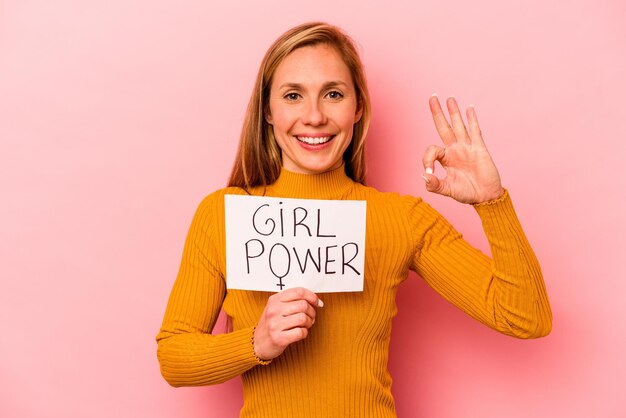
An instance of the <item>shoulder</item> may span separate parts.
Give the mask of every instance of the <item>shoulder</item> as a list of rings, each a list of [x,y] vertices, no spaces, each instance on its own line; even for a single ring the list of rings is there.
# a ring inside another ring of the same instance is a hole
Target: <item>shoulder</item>
[[[421,197],[403,194],[396,192],[386,192],[375,189],[374,187],[358,184],[355,189],[357,194],[361,195],[370,203],[375,206],[387,207],[393,209],[404,211],[409,211],[413,208],[422,204],[427,205]]]
[[[224,210],[224,196],[229,195],[247,195],[246,191],[237,187],[226,187],[215,191],[204,197],[198,205],[194,216],[194,220],[205,224],[223,218]]]
[[[226,195],[245,195],[249,194],[243,189],[238,187],[226,187],[221,189],[216,190],[203,198],[199,205],[199,208],[211,207],[212,205],[219,204],[223,204],[225,194]]]
[[[382,192],[372,187],[359,185],[360,192],[368,203],[368,212],[374,214],[381,214],[381,216],[389,216],[413,226],[417,225],[421,228],[427,228],[438,222],[445,221],[442,215],[421,197],[395,192]]]

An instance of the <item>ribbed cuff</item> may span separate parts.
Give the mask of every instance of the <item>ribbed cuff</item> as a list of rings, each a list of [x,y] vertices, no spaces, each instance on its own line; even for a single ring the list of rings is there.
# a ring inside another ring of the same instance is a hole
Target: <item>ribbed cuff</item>
[[[510,198],[509,194],[507,189],[504,189],[504,193],[499,197],[495,199],[479,203],[473,204],[474,207],[488,206],[489,205],[497,204],[505,200]]]
[[[256,329],[256,325],[252,330],[251,337],[251,345],[253,354],[256,361],[259,365],[268,365],[274,360],[272,359],[266,360],[262,359],[256,355],[256,353],[254,350],[254,333]]]
[[[515,234],[523,234],[522,230],[516,215],[513,203],[507,190],[505,188],[505,193],[500,197],[496,199],[478,204],[474,204],[473,206],[480,217],[488,239],[494,237],[494,233],[499,237],[505,231],[515,230]]]

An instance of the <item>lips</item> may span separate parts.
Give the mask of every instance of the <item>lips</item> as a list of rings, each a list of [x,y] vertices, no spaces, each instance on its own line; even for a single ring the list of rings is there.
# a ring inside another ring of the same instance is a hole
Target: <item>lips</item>
[[[310,145],[319,145],[324,144],[328,142],[334,138],[334,136],[330,135],[328,136],[314,136],[316,137],[308,136],[296,136],[296,139],[301,142]]]

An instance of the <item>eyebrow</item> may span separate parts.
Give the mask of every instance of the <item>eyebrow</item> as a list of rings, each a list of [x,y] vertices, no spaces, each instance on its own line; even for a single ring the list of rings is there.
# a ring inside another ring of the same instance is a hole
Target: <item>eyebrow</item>
[[[335,81],[331,81],[324,83],[322,87],[325,89],[328,88],[342,86],[347,88],[348,86],[345,82],[337,80]],[[280,89],[289,88],[293,88],[298,89],[302,88],[302,84],[290,82],[286,83],[284,83],[278,88]]]

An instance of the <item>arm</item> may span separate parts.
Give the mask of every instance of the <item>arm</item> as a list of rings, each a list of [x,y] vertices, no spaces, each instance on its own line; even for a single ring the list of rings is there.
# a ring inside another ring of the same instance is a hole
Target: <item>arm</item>
[[[540,267],[517,218],[509,195],[507,191],[500,199],[474,206],[480,217],[491,248],[493,260],[468,244],[456,230],[430,206],[422,202],[416,204],[412,216],[418,223],[418,230],[426,231],[416,244],[417,249],[412,268],[436,291],[449,301],[477,320],[501,333],[519,338],[538,338],[546,335],[551,331],[552,316]]]
[[[221,193],[206,198],[199,207],[195,215],[186,240],[179,272],[169,299],[161,331],[157,336],[158,348],[157,353],[163,377],[173,386],[194,386],[220,383],[245,372],[256,365],[267,365],[284,351],[289,344],[306,338],[315,318],[315,309],[324,305],[314,292],[301,288],[292,288],[269,297],[256,327],[248,327],[224,334],[216,335],[210,334],[218,317],[226,292],[225,278],[218,261],[222,258],[224,249],[217,237],[221,235],[220,229],[223,225],[223,201]]]
[[[423,160],[425,170],[424,179],[428,191],[450,197],[460,202],[473,204],[480,217],[491,248],[493,260],[473,248],[439,215],[425,203],[419,213],[427,222],[423,240],[418,243],[417,255],[413,266],[435,290],[475,318],[500,332],[522,338],[542,337],[550,332],[552,318],[540,267],[520,225],[507,192],[502,187],[498,171],[484,143],[474,107],[467,109],[468,129],[464,123],[458,106],[453,96],[446,101],[451,123],[446,120],[437,97],[433,94],[429,103],[436,129],[443,142],[443,147],[431,145],[426,151]],[[440,179],[434,175],[434,162],[438,160],[446,171],[446,178]]]
[[[161,372],[166,381],[173,386],[194,386],[221,383],[244,372],[258,364],[264,363],[255,355],[253,348],[253,327],[219,335],[210,334],[218,317],[225,294],[225,282],[221,270],[217,267],[216,232],[216,218],[219,211],[218,206],[222,200],[211,196],[201,203],[193,219],[185,244],[180,269],[170,296],[161,329],[156,338],[158,345],[157,355],[160,363]]]

